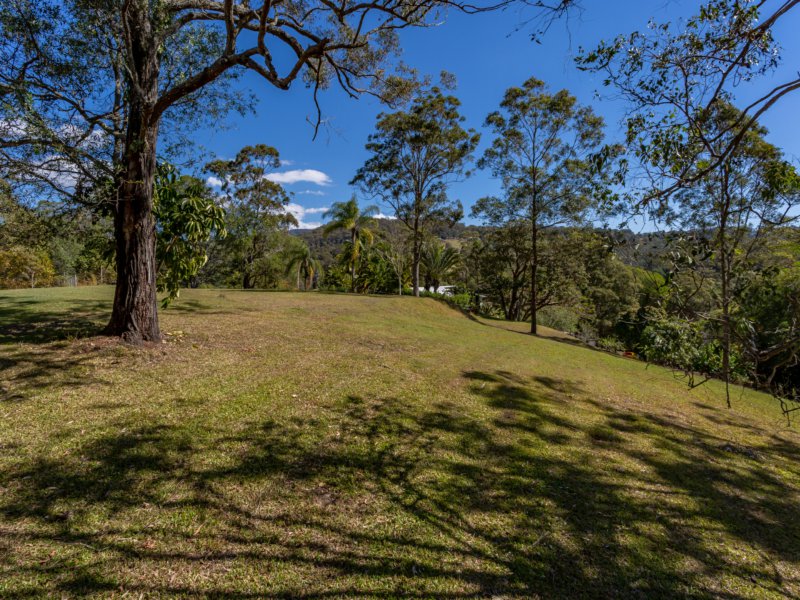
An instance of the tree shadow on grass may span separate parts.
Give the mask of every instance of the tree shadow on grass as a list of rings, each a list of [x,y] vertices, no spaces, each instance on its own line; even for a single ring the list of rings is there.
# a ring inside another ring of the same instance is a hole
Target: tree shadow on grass
[[[99,335],[110,307],[110,303],[99,301],[73,300],[54,302],[36,300],[5,295],[0,297],[0,402],[20,401],[43,389],[67,389],[100,381],[95,373],[86,367],[100,357],[110,364],[116,361],[114,346],[118,344],[114,338],[91,340],[85,339]]]
[[[107,365],[118,363],[124,352],[117,337],[99,337],[111,311],[111,301],[45,297],[38,299],[7,294],[0,296],[0,402],[19,401],[29,398],[41,390],[56,390],[65,391],[94,383],[103,383],[91,365],[99,361]]]
[[[15,457],[0,472],[0,543],[19,552],[0,553],[0,577],[10,578],[9,596],[126,593],[149,596],[206,596],[222,598],[437,597],[571,598],[798,597],[800,553],[797,504],[768,461],[780,461],[780,469],[796,468],[765,446],[761,461],[725,451],[720,440],[702,430],[590,401],[578,382],[549,378],[529,379],[510,372],[469,371],[463,377],[484,408],[475,415],[456,403],[416,404],[396,398],[347,397],[314,418],[253,421],[234,431],[191,431],[176,425],[117,423],[117,431],[77,441],[69,456]]]
[[[36,300],[6,295],[0,297],[0,345],[17,343],[32,344],[42,344],[51,342],[99,335],[110,313],[110,302],[86,300],[60,300],[56,303],[49,299]]]
[[[100,383],[108,384],[91,366],[100,360],[106,365],[120,363],[119,353],[125,352],[115,341],[109,344],[101,340],[97,343],[88,341],[77,344],[67,342],[28,346],[11,345],[4,347],[0,344],[0,405],[4,402],[17,402],[29,399],[41,391],[76,391],[83,386]]]
[[[590,345],[568,333],[553,329],[549,329],[558,335],[546,334],[542,333],[541,326],[539,335],[533,336],[529,330],[530,323],[525,321],[510,322],[504,319],[496,317],[484,316],[479,317],[470,312],[462,311],[470,320],[484,326],[530,337],[563,343],[572,346],[601,351],[600,349]],[[510,323],[523,324],[527,324],[528,329],[524,330],[517,329],[509,326]]]
[[[198,314],[209,315],[233,314],[236,312],[249,312],[249,307],[245,308],[239,307],[235,309],[225,309],[206,302],[195,300],[188,300],[183,298],[179,298],[175,300],[165,309],[166,313]],[[225,295],[221,292],[216,299],[224,299]]]

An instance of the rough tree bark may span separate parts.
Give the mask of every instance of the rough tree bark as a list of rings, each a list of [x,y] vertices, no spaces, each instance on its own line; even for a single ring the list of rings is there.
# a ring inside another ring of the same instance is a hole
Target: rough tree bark
[[[727,408],[731,409],[730,388],[730,358],[731,344],[730,297],[730,258],[727,243],[727,235],[728,219],[730,212],[731,200],[729,190],[729,183],[730,171],[727,163],[723,163],[722,175],[723,179],[722,186],[722,208],[720,217],[719,238],[720,271],[721,279],[722,311],[723,342],[722,347],[722,366]]]
[[[106,330],[107,334],[120,336],[129,343],[140,343],[144,341],[160,341],[160,333],[158,320],[155,272],[155,245],[156,241],[155,220],[152,213],[153,201],[153,176],[155,168],[155,146],[129,153],[125,182],[122,184],[114,220],[116,239],[116,256],[117,278],[112,316]],[[148,132],[142,139],[147,140],[144,144],[155,144],[156,132]]]
[[[157,310],[155,245],[156,241],[155,220],[152,212],[158,129],[158,120],[153,111],[158,95],[159,58],[147,10],[128,10],[125,15],[125,24],[130,34],[129,67],[132,71],[129,111],[124,151],[124,169],[120,176],[114,221],[116,240],[117,281],[111,318],[106,329],[106,333],[119,336],[129,343],[153,342],[161,340]]]
[[[536,202],[534,198],[531,204],[531,241],[532,245],[531,264],[531,300],[530,304],[531,320],[531,329],[530,334],[537,335],[538,331],[537,320],[538,284],[537,280],[538,262],[538,232],[537,221]]]
[[[421,257],[420,242],[415,238],[413,243],[412,276],[412,283],[414,296],[419,298],[420,294],[419,276]]]
[[[419,219],[418,214],[416,214],[413,223],[413,237],[412,260],[412,284],[414,297],[420,297],[419,274],[421,258],[421,237],[419,231]],[[419,195],[415,201],[415,207],[419,207],[421,203]]]

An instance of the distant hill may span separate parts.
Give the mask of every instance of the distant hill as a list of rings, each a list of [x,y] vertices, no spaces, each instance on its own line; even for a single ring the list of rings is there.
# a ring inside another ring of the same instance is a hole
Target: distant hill
[[[663,256],[666,245],[666,234],[661,232],[649,233],[635,233],[629,230],[596,230],[613,239],[615,251],[623,262],[631,266],[641,267],[650,270],[657,270],[663,267]],[[344,244],[349,238],[347,232],[339,231],[325,237],[321,228],[292,230],[291,234],[303,239],[318,259],[326,266],[332,263]],[[440,239],[458,246],[467,241],[480,237],[491,229],[487,226],[458,224],[448,227],[440,227],[434,230],[435,235]],[[393,219],[381,219],[377,221],[379,234],[401,234],[406,230],[403,224]]]
[[[326,237],[322,234],[324,230],[320,227],[313,229],[300,229],[292,230],[291,234],[303,239],[319,259],[326,265],[331,264],[336,256],[341,250],[342,245],[349,239],[349,233],[338,231]],[[439,227],[434,230],[435,235],[443,240],[463,240],[468,238],[470,234],[475,235],[487,228],[473,225],[466,226],[462,223],[458,223],[450,227]],[[402,223],[394,219],[380,219],[376,221],[379,234],[392,235],[402,234],[406,229]]]

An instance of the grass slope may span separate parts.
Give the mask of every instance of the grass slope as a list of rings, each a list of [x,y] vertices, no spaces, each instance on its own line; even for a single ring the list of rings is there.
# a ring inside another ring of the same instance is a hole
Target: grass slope
[[[800,597],[800,435],[785,425],[771,399],[748,391],[734,398],[735,410],[726,410],[716,382],[690,392],[667,371],[554,340],[531,338],[488,321],[476,322],[430,299],[192,290],[161,317],[167,343],[137,350],[103,338],[85,338],[104,320],[112,294],[109,288],[1,292],[0,304],[0,597],[166,597],[421,598]]]

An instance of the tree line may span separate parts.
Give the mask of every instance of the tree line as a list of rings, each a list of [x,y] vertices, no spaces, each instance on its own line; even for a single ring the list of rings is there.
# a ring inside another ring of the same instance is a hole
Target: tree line
[[[435,87],[414,98],[407,109],[380,115],[367,147],[371,155],[355,175],[352,185],[393,209],[392,226],[378,227],[376,205],[361,207],[355,196],[328,209],[322,235],[343,234],[339,253],[325,265],[291,229],[298,223],[286,209],[291,196],[265,175],[280,164],[277,149],[264,145],[243,148],[234,159],[208,162],[204,170],[222,182],[217,192],[195,177],[178,175],[169,164],[159,166],[154,193],[158,287],[170,301],[183,285],[342,290],[363,293],[435,293],[442,284],[450,284],[449,299],[464,309],[509,320],[530,322],[534,335],[540,322],[579,335],[608,350],[633,352],[653,362],[671,366],[690,375],[765,387],[791,398],[797,388],[800,240],[795,224],[800,196],[800,176],[779,149],[765,141],[766,129],[754,126],[720,169],[667,197],[633,205],[648,222],[665,230],[657,266],[647,269],[626,264],[619,254],[636,254],[614,230],[595,228],[598,218],[623,218],[630,201],[620,191],[620,172],[627,167],[621,146],[605,144],[602,119],[565,90],[552,93],[542,81],[531,79],[505,92],[499,108],[485,119],[492,137],[486,151],[473,161],[480,134],[464,128],[457,98]],[[7,189],[0,240],[3,260],[17,260],[16,270],[6,268],[5,285],[51,285],[68,239],[83,239],[72,259],[72,271],[91,282],[113,274],[110,220],[87,212],[66,223],[49,202],[33,210],[16,203]],[[467,177],[470,161],[491,172],[501,183],[502,195],[477,199],[470,214],[485,225],[445,244],[434,232],[451,226],[463,217],[462,205],[448,196],[449,183]],[[731,104],[723,104],[709,116],[707,137],[724,144],[725,125],[740,114]],[[69,235],[52,236],[53,227]]]

